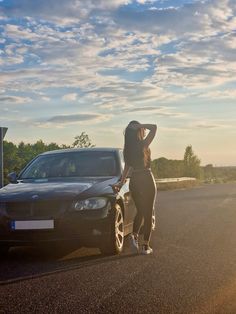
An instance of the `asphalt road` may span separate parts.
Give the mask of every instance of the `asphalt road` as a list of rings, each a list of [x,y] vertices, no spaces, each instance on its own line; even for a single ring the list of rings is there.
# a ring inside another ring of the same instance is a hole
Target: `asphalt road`
[[[132,255],[127,244],[124,252],[121,256],[109,257],[102,257],[97,249],[81,249],[61,257],[31,249],[20,248],[12,249],[7,257],[0,261],[0,313],[188,313],[236,313],[236,184],[202,186],[189,190],[180,190],[159,192],[157,206],[158,229],[153,233],[152,244],[155,253],[150,256]]]

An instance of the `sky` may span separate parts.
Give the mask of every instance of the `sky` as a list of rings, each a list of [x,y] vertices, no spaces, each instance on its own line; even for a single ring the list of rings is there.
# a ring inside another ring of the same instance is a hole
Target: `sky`
[[[236,166],[236,83],[236,0],[135,0],[42,0],[38,1],[26,0],[0,0],[0,126],[8,128],[5,140],[17,143],[22,142],[33,143],[40,139],[47,143],[72,144],[75,137],[85,131],[97,147],[123,147],[123,132],[129,121],[137,120],[143,123],[156,123],[158,128],[157,135],[151,146],[152,158],[165,157],[171,159],[182,159],[187,145],[192,145],[195,154],[201,159],[202,165],[211,164],[220,166],[231,165]]]

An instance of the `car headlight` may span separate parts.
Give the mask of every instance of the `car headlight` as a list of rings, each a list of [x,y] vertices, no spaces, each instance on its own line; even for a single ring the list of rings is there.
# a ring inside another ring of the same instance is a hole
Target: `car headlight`
[[[94,198],[85,199],[87,200],[76,201],[72,204],[72,208],[77,211],[84,210],[88,210],[99,209],[103,208],[107,205],[108,201],[108,199],[103,197],[92,197]]]

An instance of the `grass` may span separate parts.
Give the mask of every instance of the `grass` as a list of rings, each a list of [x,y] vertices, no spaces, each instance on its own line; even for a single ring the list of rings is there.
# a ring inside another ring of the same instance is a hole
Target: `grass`
[[[163,183],[157,182],[157,189],[162,191],[175,189],[192,188],[201,184],[202,183],[198,180],[194,180],[196,181],[187,181],[169,182],[161,182]]]

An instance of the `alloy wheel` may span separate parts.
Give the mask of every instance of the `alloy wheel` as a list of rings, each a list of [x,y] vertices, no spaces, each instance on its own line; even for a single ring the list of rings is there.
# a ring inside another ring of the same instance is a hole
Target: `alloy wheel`
[[[117,208],[117,210],[115,222],[115,230],[116,244],[118,249],[121,250],[123,246],[124,240],[124,223],[123,216],[122,212],[120,208]]]

